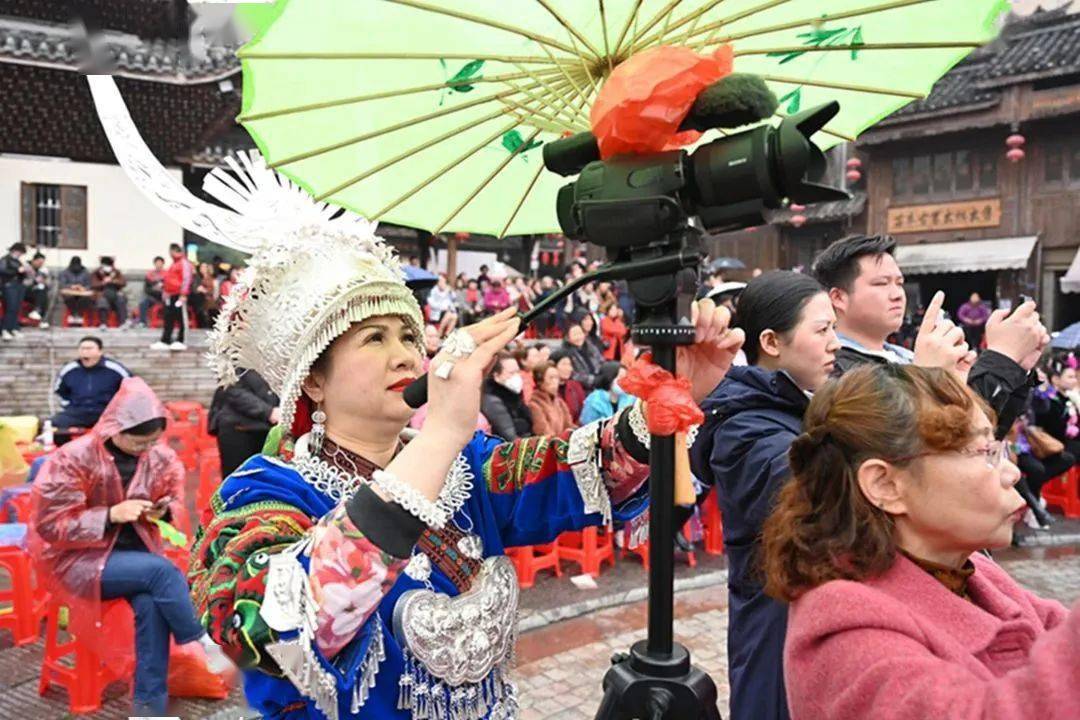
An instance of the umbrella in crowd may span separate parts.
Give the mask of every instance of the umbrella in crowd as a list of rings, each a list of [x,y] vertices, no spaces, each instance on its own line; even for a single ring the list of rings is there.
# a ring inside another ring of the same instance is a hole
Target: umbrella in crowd
[[[1068,350],[1080,348],[1080,322],[1071,325],[1059,332],[1054,334],[1051,341],[1051,347],[1055,349]]]
[[[540,149],[547,142],[592,128],[594,102],[612,73],[625,62],[659,46],[690,50],[704,58],[724,56],[728,69],[761,77],[779,102],[771,123],[821,103],[838,100],[841,110],[812,140],[823,149],[847,140],[915,98],[924,97],[941,74],[997,33],[996,19],[1009,8],[1005,0],[514,0],[280,0],[273,6],[248,5],[239,10],[256,34],[240,52],[245,80],[241,120],[270,164],[322,200],[344,206],[366,217],[439,232],[478,232],[497,236],[557,231],[555,194],[567,180],[544,170]],[[702,143],[720,136],[715,129],[700,137]]]
[[[436,284],[438,279],[436,275],[429,271],[422,268],[407,264],[401,266],[405,276],[407,286],[414,290],[430,288]]]
[[[745,269],[745,264],[740,260],[736,258],[724,257],[720,257],[710,262],[708,268],[709,272],[721,272],[731,270]]]

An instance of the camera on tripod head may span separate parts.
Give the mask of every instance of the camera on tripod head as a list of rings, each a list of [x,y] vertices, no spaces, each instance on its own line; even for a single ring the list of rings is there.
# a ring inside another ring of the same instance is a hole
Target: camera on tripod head
[[[596,137],[588,131],[544,145],[543,155],[546,168],[565,177],[578,173],[578,179],[560,188],[557,199],[557,217],[565,236],[603,246],[615,267],[670,258],[665,274],[631,279],[628,287],[644,320],[634,324],[635,341],[646,345],[658,340],[688,345],[693,339],[693,327],[689,327],[690,305],[697,290],[701,240],[706,230],[727,231],[763,224],[766,210],[780,208],[786,200],[809,203],[848,198],[844,191],[818,183],[825,171],[825,156],[810,138],[840,111],[835,100],[783,119],[777,126],[765,124],[711,141],[690,152],[681,149],[642,155],[618,155],[602,161]],[[702,90],[678,130],[705,130],[742,127],[772,117],[778,101],[760,77],[733,73]]]
[[[579,174],[578,179],[559,189],[556,214],[566,237],[586,240],[608,249],[610,258],[617,262],[627,258],[628,250],[673,240],[687,229],[728,231],[764,223],[764,210],[780,208],[786,199],[804,204],[848,198],[844,191],[817,183],[824,173],[826,161],[821,150],[809,139],[840,111],[835,100],[786,118],[776,126],[762,125],[709,142],[691,152],[675,150],[646,155],[624,155],[602,160],[596,138],[589,131],[546,144],[543,153],[546,168],[563,176]],[[701,92],[679,130],[705,130],[743,126],[772,116],[777,100],[758,77],[732,74]]]

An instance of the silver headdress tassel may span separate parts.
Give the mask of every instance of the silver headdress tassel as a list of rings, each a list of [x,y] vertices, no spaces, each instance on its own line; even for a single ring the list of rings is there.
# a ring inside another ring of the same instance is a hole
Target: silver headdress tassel
[[[116,157],[131,179],[160,209],[184,227],[208,239],[253,255],[239,282],[228,297],[210,337],[209,362],[222,384],[235,383],[238,369],[254,369],[260,373],[280,398],[283,425],[291,428],[302,384],[316,358],[353,323],[378,315],[398,315],[412,328],[419,345],[422,334],[422,315],[418,304],[407,287],[396,254],[375,234],[376,224],[347,211],[315,201],[302,189],[267,167],[259,153],[252,151],[227,160],[231,173],[217,167],[204,180],[203,190],[226,207],[202,201],[175,180],[155,158],[139,134],[111,76],[87,76],[97,110]]]

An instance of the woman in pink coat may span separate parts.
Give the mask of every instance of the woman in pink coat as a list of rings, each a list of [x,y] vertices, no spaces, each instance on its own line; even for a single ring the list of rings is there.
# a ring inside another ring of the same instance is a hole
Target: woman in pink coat
[[[1071,610],[1026,591],[980,550],[1007,546],[1026,505],[1013,487],[1021,475],[994,436],[989,410],[957,377],[948,371],[910,366],[887,365],[853,370],[815,395],[806,414],[803,433],[789,451],[793,476],[764,529],[763,560],[768,594],[792,602],[784,657],[786,686],[792,719],[812,720],[1047,720],[1080,718],[1080,603]]]

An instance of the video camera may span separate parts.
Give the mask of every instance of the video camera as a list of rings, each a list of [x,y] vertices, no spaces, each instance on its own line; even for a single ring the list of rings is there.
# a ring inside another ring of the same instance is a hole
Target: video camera
[[[848,198],[844,191],[816,183],[825,172],[825,155],[809,139],[840,111],[835,101],[787,117],[776,126],[763,125],[709,142],[691,152],[676,150],[641,156],[618,156],[602,161],[596,139],[590,131],[546,144],[543,153],[546,168],[565,177],[578,173],[578,179],[559,189],[556,214],[565,236],[586,240],[608,249],[611,261],[624,260],[628,250],[664,241],[693,224],[700,230],[728,231],[764,223],[764,210],[781,208],[785,199],[803,204]],[[680,129],[709,130],[770,116],[775,108],[775,99],[748,111],[732,113],[724,97],[726,78],[703,91]]]

